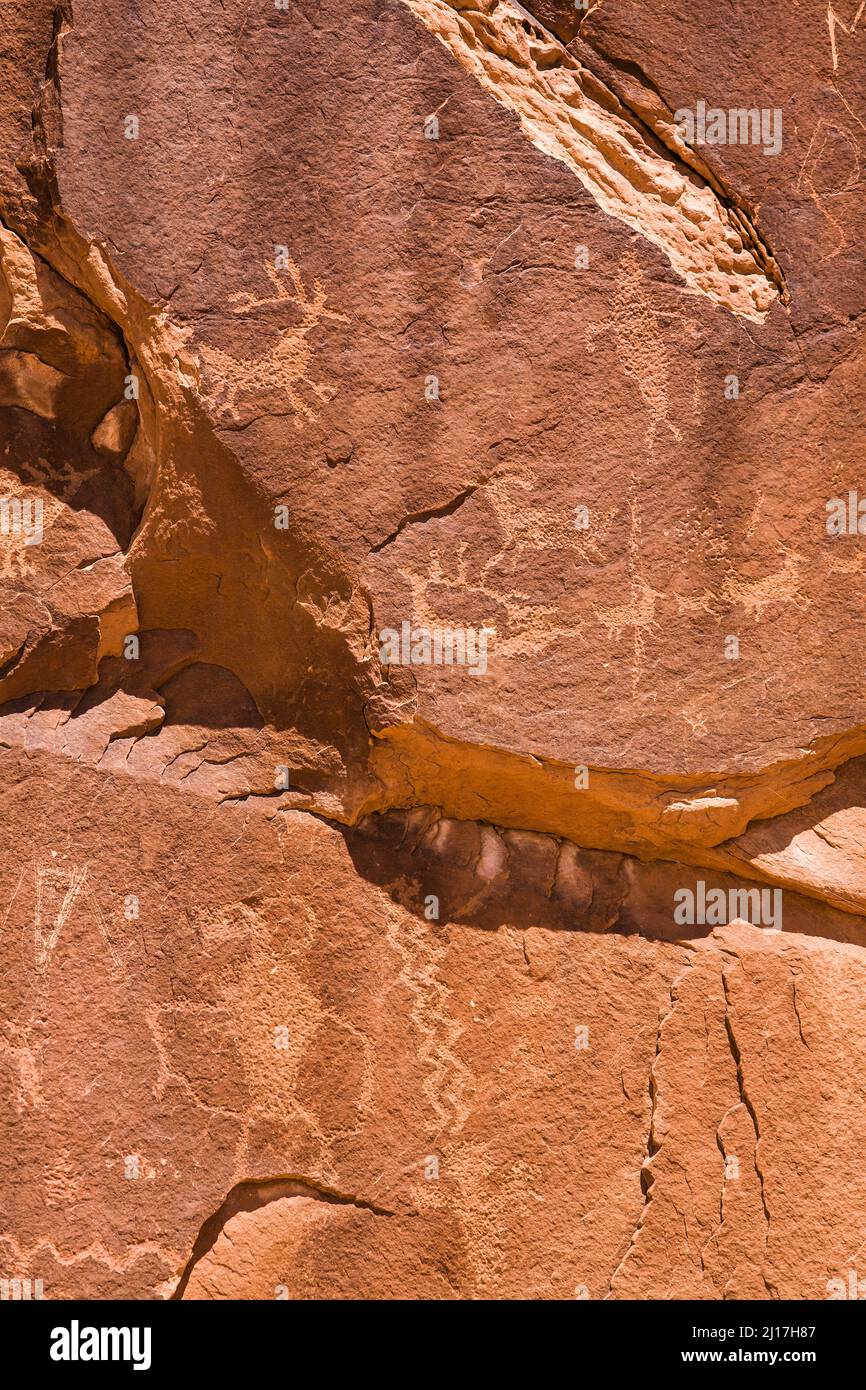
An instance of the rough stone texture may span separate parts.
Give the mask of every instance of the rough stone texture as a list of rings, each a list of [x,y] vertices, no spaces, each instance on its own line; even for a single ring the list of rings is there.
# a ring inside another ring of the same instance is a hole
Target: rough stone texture
[[[862,483],[866,19],[856,2],[757,5],[489,0],[225,0],[221,5],[7,0],[0,133],[0,686],[3,1144],[0,1278],[41,1278],[51,1298],[821,1298],[864,1259],[866,780],[863,534],[829,534],[826,505]],[[758,144],[689,145],[674,116],[702,99],[713,107],[780,110],[785,138],[769,158]],[[491,630],[487,665],[388,663],[381,633],[413,627]],[[684,921],[674,906],[700,884],[726,901],[722,918]]]

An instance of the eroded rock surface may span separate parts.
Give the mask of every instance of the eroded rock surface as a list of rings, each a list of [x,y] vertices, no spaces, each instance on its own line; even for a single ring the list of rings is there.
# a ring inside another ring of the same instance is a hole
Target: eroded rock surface
[[[115,0],[8,0],[8,62],[0,108],[0,750],[3,796],[2,1278],[42,1278],[48,1298],[824,1298],[866,1248],[862,1004],[866,967],[866,708],[863,678],[866,518],[862,530],[865,99],[863,6],[699,5],[497,0],[347,0],[150,4],[134,16]],[[725,140],[707,142],[682,120],[702,105],[724,117]]]

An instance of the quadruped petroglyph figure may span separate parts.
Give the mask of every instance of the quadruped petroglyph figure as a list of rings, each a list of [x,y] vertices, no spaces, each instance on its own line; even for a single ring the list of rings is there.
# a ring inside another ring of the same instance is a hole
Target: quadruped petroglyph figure
[[[264,269],[276,293],[261,298],[248,292],[240,292],[229,297],[232,312],[239,317],[256,314],[261,316],[262,334],[270,336],[275,331],[262,312],[276,308],[292,310],[295,320],[286,326],[278,326],[276,342],[253,358],[244,359],[207,343],[201,344],[200,351],[211,379],[217,383],[210,394],[213,403],[236,423],[243,417],[239,402],[255,403],[255,414],[292,414],[297,428],[316,418],[316,407],[332,399],[333,388],[316,380],[313,374],[314,352],[308,336],[324,322],[349,323],[347,317],[327,307],[327,293],[318,279],[309,290],[294,259],[285,257],[285,272],[266,261]],[[288,403],[289,411],[261,410],[261,402],[281,397]]]

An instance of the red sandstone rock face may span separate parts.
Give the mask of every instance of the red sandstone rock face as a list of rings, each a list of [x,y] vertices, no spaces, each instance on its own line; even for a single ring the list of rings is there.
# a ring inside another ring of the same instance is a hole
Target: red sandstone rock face
[[[856,6],[708,5],[428,0],[149,6],[134,18],[113,0],[55,5],[9,0],[9,63],[0,108],[0,749],[3,766],[3,1278],[41,1278],[49,1298],[823,1298],[860,1260],[866,1237],[862,1110],[866,788],[862,663],[865,542],[856,522],[863,432],[863,18]],[[682,117],[704,105],[720,111],[726,140],[709,144]]]

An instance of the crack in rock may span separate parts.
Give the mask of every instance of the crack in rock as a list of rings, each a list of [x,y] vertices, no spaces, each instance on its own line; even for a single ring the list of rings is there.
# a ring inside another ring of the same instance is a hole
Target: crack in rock
[[[735,1064],[740,1100],[748,1113],[755,1133],[754,1167],[759,1181],[761,1202],[765,1219],[764,1260],[760,1272],[766,1288],[771,1297],[778,1297],[777,1292],[767,1279],[765,1266],[768,1252],[769,1234],[771,1219],[765,1188],[765,1176],[759,1158],[761,1136],[757,1113],[745,1082],[742,1054],[733,1028],[731,993],[729,975],[730,966],[723,966],[721,975],[725,1001],[724,1023],[731,1050],[731,1054]],[[740,964],[738,957],[734,957],[732,963]]]
[[[310,1178],[296,1175],[287,1175],[258,1179],[248,1179],[234,1185],[219,1208],[203,1222],[189,1259],[182,1272],[171,1299],[182,1300],[193,1271],[201,1259],[211,1251],[230,1219],[239,1213],[255,1211],[273,1202],[292,1197],[304,1197],[328,1204],[349,1206],[368,1211],[378,1216],[389,1217],[396,1213],[364,1199],[341,1193]]]
[[[432,519],[440,518],[452,515],[489,480],[483,477],[479,482],[470,485],[461,490],[455,497],[442,504],[427,508],[420,512],[410,514],[403,518],[395,529],[386,537],[371,547],[371,553],[377,553],[394,542],[401,533],[408,527],[422,524]]]
[[[614,1283],[620,1271],[624,1269],[639,1240],[641,1231],[647,1219],[650,1207],[654,1177],[651,1166],[662,1145],[662,1140],[658,1135],[656,1128],[659,1088],[656,1071],[661,1053],[663,1030],[675,1011],[678,1003],[677,989],[694,968],[694,960],[689,960],[679,974],[670,982],[670,1006],[667,1012],[659,1018],[655,1051],[648,1078],[648,1087],[650,1102],[650,1111],[645,1154],[640,1171],[640,1180],[644,1201],[638,1220],[623,1256],[610,1276],[608,1298],[613,1297]]]

